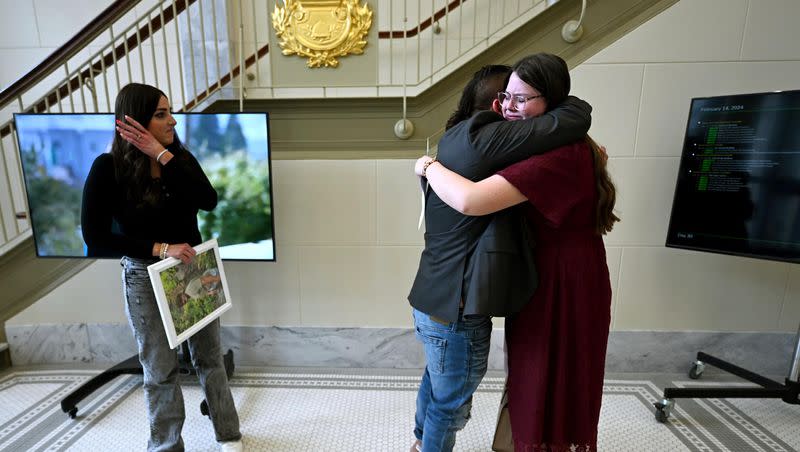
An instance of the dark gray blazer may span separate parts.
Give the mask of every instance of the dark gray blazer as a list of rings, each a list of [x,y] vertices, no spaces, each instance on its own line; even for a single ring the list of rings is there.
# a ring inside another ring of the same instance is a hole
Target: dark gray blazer
[[[425,210],[426,229],[425,244],[416,276],[408,298],[413,308],[447,321],[458,320],[460,302],[464,301],[463,315],[507,316],[519,311],[530,299],[537,285],[537,276],[533,259],[531,235],[519,205],[488,216],[466,216],[451,208],[439,198],[433,190],[427,190]],[[498,113],[483,111],[449,129],[439,142],[437,158],[444,166],[473,181],[479,181],[514,163],[583,138],[588,131],[591,120],[591,107],[585,102],[570,95],[561,105],[544,115],[526,120],[506,121]]]

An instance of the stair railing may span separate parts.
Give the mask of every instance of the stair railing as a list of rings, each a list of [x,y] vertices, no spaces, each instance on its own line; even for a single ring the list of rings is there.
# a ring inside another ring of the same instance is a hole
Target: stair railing
[[[12,116],[14,112],[109,112],[119,88],[130,82],[150,83],[165,90],[175,110],[184,111],[202,108],[217,99],[243,97],[256,88],[265,87],[268,97],[283,97],[293,86],[273,87],[270,79],[269,32],[270,1],[244,1],[233,4],[218,0],[179,0],[158,4],[140,14],[134,9],[139,0],[118,0],[46,60],[0,94],[0,254],[31,235],[27,205]],[[374,87],[379,97],[400,97],[418,94],[542,11],[553,0],[377,0],[379,30],[377,46],[378,84]],[[348,96],[347,87],[321,88],[323,97]],[[105,44],[83,61],[78,58],[82,51],[105,40]],[[233,15],[232,7],[250,8]],[[234,80],[243,80],[245,86],[234,86]]]

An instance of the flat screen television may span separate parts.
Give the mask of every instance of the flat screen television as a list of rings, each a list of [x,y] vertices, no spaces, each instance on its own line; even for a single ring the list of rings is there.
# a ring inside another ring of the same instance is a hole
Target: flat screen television
[[[215,237],[220,245],[221,258],[229,260],[275,260],[269,122],[268,113],[185,113],[174,115],[177,122],[175,129],[181,141],[196,157],[218,194],[218,206],[210,212],[200,211],[198,216],[200,231],[204,241]],[[86,257],[86,246],[82,237],[80,221],[81,201],[84,183],[93,162],[98,155],[109,150],[115,131],[114,116],[110,114],[15,114],[15,124],[26,189],[30,217],[37,255],[41,257]]]
[[[796,263],[800,262],[800,90],[698,98],[692,99],[666,242],[666,246]]]

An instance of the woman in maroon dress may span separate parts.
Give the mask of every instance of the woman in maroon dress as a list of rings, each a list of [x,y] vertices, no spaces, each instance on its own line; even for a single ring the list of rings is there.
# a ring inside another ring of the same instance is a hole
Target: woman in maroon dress
[[[417,161],[417,173],[426,175],[432,189],[449,205],[467,215],[485,215],[527,201],[527,218],[535,231],[539,286],[530,303],[518,314],[506,321],[509,411],[516,452],[595,451],[602,393],[606,349],[610,320],[611,290],[603,237],[619,219],[613,214],[615,190],[607,174],[605,152],[587,136],[585,140],[519,162],[482,181],[472,182],[424,156]],[[542,65],[540,60],[526,58],[515,65],[506,92],[500,92],[495,107],[510,121],[540,115],[557,105],[569,92],[569,72],[564,61],[557,57],[558,65]]]

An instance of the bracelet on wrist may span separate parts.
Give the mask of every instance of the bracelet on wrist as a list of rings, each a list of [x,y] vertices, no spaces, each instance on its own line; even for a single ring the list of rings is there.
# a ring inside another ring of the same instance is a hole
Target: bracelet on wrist
[[[167,258],[167,252],[169,245],[169,244],[165,242],[161,244],[159,256],[162,260]]]
[[[432,159],[423,164],[422,173],[422,177],[427,177],[427,170],[430,165],[438,161],[436,157],[433,157]]]
[[[166,150],[165,148],[164,150],[160,152],[156,158],[157,163],[161,164],[161,158],[164,154],[168,152],[167,148]]]

